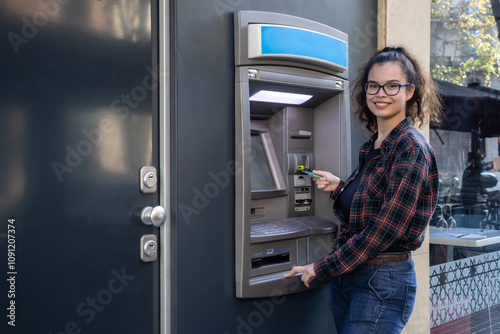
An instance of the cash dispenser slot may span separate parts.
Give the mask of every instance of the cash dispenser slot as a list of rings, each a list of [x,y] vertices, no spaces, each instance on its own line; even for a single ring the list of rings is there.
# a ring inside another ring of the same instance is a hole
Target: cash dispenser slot
[[[333,241],[337,227],[331,221],[318,217],[298,217],[279,220],[274,222],[252,223],[253,227],[259,227],[255,232],[262,228],[266,230],[252,235],[251,239],[250,250],[246,263],[249,269],[250,284],[256,287],[264,282],[277,281],[282,280],[282,273],[289,271],[294,265],[305,265],[319,259],[318,255],[327,253],[330,249],[330,242]],[[282,228],[284,227],[291,231],[285,232]],[[276,230],[273,225],[278,226]]]
[[[285,253],[254,258],[252,258],[252,262],[251,265],[252,269],[257,269],[259,268],[271,266],[279,264],[288,263],[290,262],[290,252]]]

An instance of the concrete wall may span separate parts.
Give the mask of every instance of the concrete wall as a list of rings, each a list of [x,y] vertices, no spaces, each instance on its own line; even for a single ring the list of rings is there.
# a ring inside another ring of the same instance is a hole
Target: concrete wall
[[[400,45],[406,47],[421,63],[423,68],[429,69],[430,63],[430,16],[431,0],[412,1],[390,0],[378,0],[378,48],[395,45]],[[429,248],[428,237],[420,249],[414,252],[413,257],[416,267],[418,283],[417,300],[411,319],[404,331],[405,334],[414,333],[430,333],[430,327],[429,276]],[[428,139],[429,137],[429,128],[427,126],[421,129]]]

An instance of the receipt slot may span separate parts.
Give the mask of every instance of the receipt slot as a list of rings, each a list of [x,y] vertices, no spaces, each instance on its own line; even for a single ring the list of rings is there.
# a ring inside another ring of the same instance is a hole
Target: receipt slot
[[[282,277],[294,266],[314,262],[330,251],[330,244],[336,236],[337,226],[332,211],[332,203],[327,193],[315,190],[315,184],[305,170],[323,169],[345,176],[350,165],[349,156],[350,147],[348,90],[347,35],[323,24],[292,16],[266,12],[243,11],[235,13],[235,188],[236,297],[241,298],[267,297],[299,292],[306,289],[298,276],[288,279]]]

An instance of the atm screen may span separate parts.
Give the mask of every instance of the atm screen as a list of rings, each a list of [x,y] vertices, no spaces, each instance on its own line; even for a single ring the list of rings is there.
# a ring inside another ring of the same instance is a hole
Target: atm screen
[[[262,140],[259,134],[251,134],[251,190],[272,190],[276,189],[276,185],[274,179],[272,175],[270,166],[264,147]]]

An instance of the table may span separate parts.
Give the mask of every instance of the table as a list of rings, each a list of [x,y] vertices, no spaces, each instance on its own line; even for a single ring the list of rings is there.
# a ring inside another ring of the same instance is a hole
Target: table
[[[491,245],[498,244],[500,243],[500,230],[485,230],[481,231],[477,228],[438,228],[431,226],[429,228],[429,240],[430,244],[447,245],[447,261],[453,261],[453,246],[458,246],[478,248]]]

